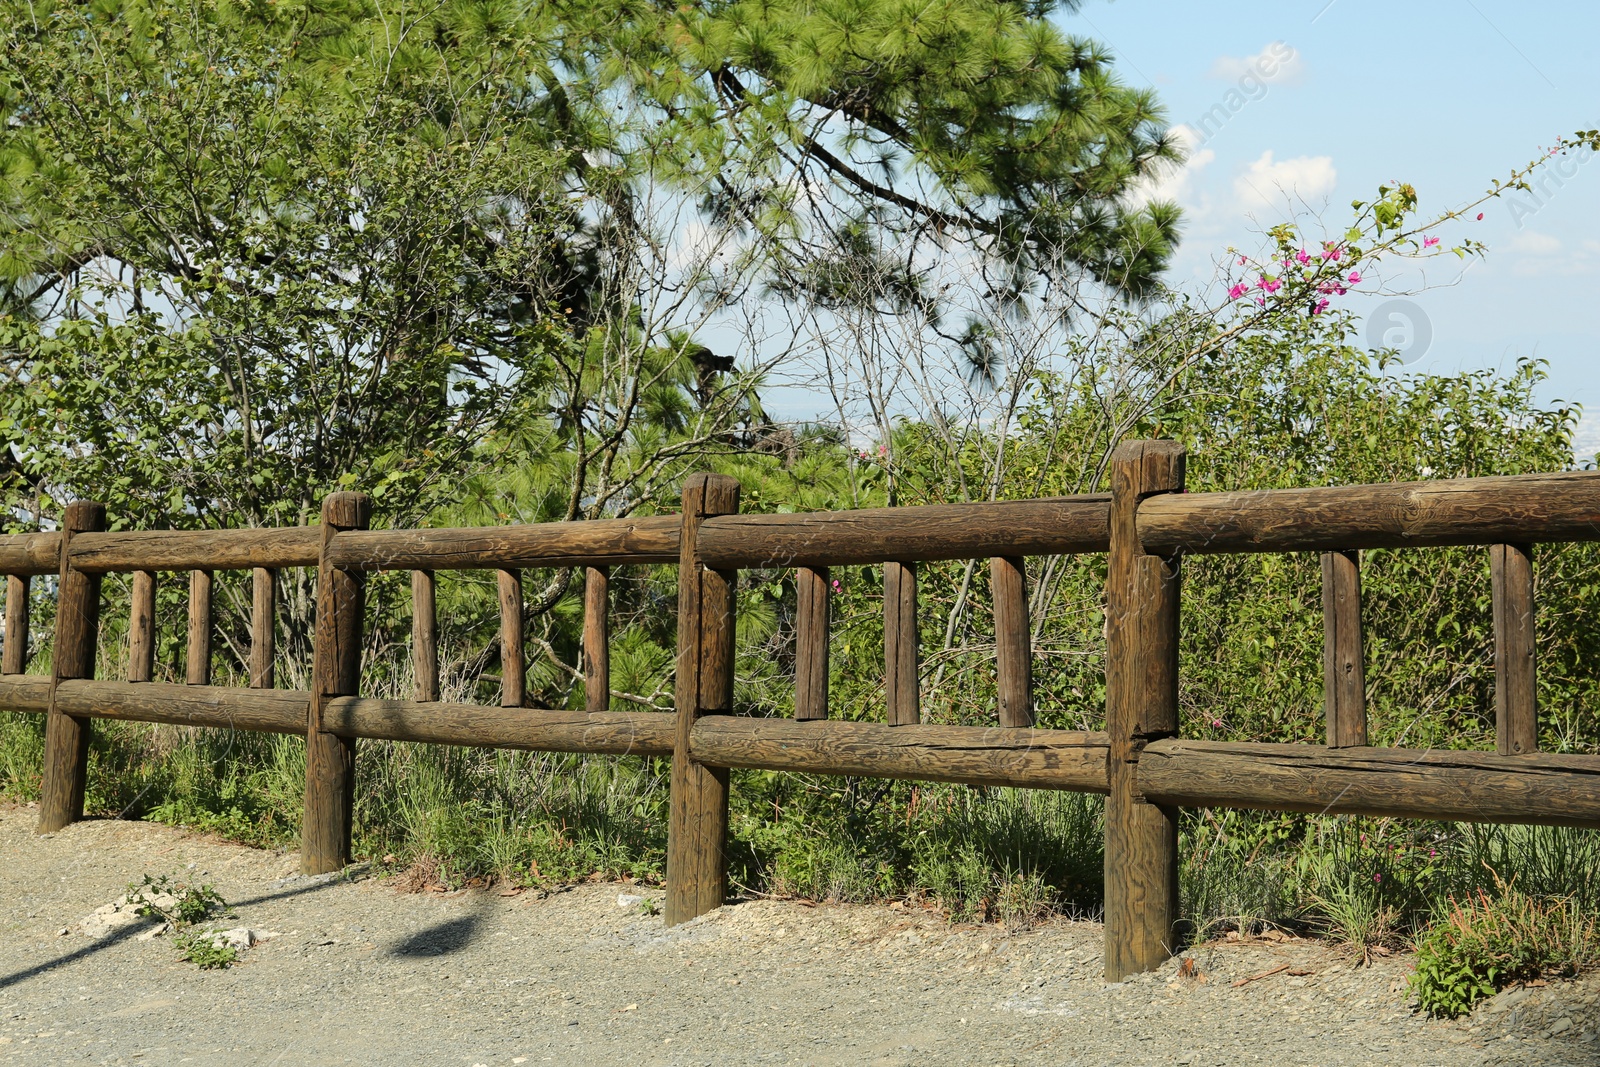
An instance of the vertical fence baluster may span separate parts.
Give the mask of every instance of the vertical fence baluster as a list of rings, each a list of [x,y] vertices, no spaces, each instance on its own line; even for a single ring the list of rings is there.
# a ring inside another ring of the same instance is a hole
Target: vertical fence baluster
[[[795,718],[803,721],[828,719],[830,604],[830,575],[827,567],[799,567],[796,572],[796,590],[797,602],[795,663],[796,681]]]
[[[1145,743],[1177,735],[1177,671],[1180,573],[1177,560],[1145,554],[1136,529],[1138,502],[1153,494],[1183,490],[1186,453],[1175,441],[1124,442],[1113,455],[1107,597],[1107,725],[1110,746],[1105,852],[1105,958],[1107,979],[1118,981],[1130,973],[1157,968],[1175,949],[1178,914],[1177,810],[1149,803],[1137,790],[1137,764]]]
[[[739,482],[725,475],[693,474],[685,484],[680,542],[678,641],[675,687],[677,730],[672,768],[667,875],[666,922],[674,925],[719,907],[727,894],[725,853],[728,812],[728,769],[704,766],[690,760],[690,731],[702,713],[732,710],[735,573],[702,569],[695,552],[701,519],[739,511]]]
[[[501,569],[497,572],[500,613],[500,643],[502,686],[501,707],[522,707],[525,702],[525,673],[523,623],[524,598],[520,570]]]
[[[585,567],[584,600],[584,621],[582,641],[582,662],[585,685],[585,710],[591,714],[607,712],[610,708],[609,633],[609,569],[605,567]]]
[[[1364,651],[1361,618],[1360,554],[1356,551],[1322,552],[1323,606],[1325,629],[1324,654],[1326,741],[1328,747],[1352,747],[1367,745],[1367,728],[1364,692]]]
[[[257,567],[252,569],[252,598],[250,676],[250,687],[269,689],[275,687],[275,629],[277,573],[274,569]]]
[[[889,725],[916,725],[920,720],[918,669],[917,568],[914,562],[889,562],[884,565],[884,624],[887,721]]]
[[[29,655],[28,649],[29,639],[31,582],[29,576],[7,575],[7,589],[5,642],[3,652],[0,656],[0,674],[22,674],[26,672]]]
[[[101,575],[79,572],[70,565],[69,542],[76,533],[104,530],[106,508],[100,503],[76,502],[65,507],[61,529],[59,579],[50,707],[47,714],[44,764],[38,832],[52,832],[82,818],[91,720],[64,714],[57,708],[56,688],[62,680],[93,678],[97,651]]]
[[[128,682],[148,682],[152,680],[155,649],[156,574],[152,570],[133,571],[130,604]]]
[[[1495,642],[1497,751],[1504,756],[1538,751],[1537,724],[1533,550],[1531,544],[1498,544],[1490,546],[1493,613]]]
[[[1027,599],[1025,561],[1021,558],[995,557],[991,559],[991,579],[996,642],[998,709],[1000,725],[1007,727],[1031,727],[1033,723],[1031,679],[1031,637]]]
[[[355,779],[356,741],[324,731],[324,708],[331,697],[356,695],[359,689],[365,577],[359,572],[332,567],[328,561],[328,546],[340,530],[365,529],[370,523],[371,501],[364,493],[338,492],[324,499],[321,516],[322,536],[319,562],[311,700],[307,734],[307,775],[303,817],[301,868],[306,875],[336,871],[349,863]]]
[[[413,623],[412,628],[414,683],[414,697],[417,701],[434,702],[440,699],[435,580],[434,572],[426,570],[413,570],[411,576]]]
[[[205,570],[191,571],[190,580],[186,682],[190,685],[209,685],[211,676],[212,606],[213,573]]]

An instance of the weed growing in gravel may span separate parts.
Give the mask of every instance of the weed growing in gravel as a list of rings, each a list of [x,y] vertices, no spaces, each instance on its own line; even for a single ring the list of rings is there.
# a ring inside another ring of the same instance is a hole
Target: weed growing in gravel
[[[1501,886],[1497,896],[1481,891],[1460,901],[1451,900],[1445,915],[1418,940],[1417,969],[1409,981],[1421,1007],[1438,1016],[1455,1017],[1471,1010],[1478,1001],[1515,982],[1532,980],[1545,975],[1572,976],[1595,959],[1598,947],[1595,921],[1569,899],[1542,901],[1511,886]]]
[[[189,931],[175,936],[173,943],[181,958],[203,970],[228,968],[240,958],[236,948],[217,937],[213,931]]]
[[[153,876],[147,873],[139,883],[130,883],[128,887],[128,901],[136,906],[138,915],[159,918],[168,923],[175,929],[181,930],[214,915],[227,912],[228,904],[210,884],[195,886],[177,881],[168,875]]]

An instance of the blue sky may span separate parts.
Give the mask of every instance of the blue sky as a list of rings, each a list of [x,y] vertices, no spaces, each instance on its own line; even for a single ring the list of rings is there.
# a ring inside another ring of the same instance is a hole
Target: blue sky
[[[1252,56],[1280,59],[1273,76],[1195,148],[1190,164],[1164,184],[1187,212],[1186,240],[1175,266],[1174,281],[1202,282],[1225,247],[1257,248],[1257,233],[1287,215],[1287,188],[1340,231],[1355,197],[1370,199],[1379,183],[1398,178],[1417,187],[1422,212],[1442,211],[1476,197],[1496,178],[1529,161],[1562,134],[1600,126],[1600,72],[1591,43],[1600,38],[1600,5],[1555,4],[1491,5],[1484,0],[1413,4],[1344,0],[1222,6],[1129,0],[1086,0],[1080,12],[1059,16],[1065,30],[1109,45],[1125,82],[1155,87],[1173,124],[1195,125],[1239,83]],[[1469,270],[1430,270],[1429,287],[1409,298],[1427,317],[1433,339],[1412,366],[1438,372],[1513,365],[1520,355],[1548,359],[1550,375],[1540,399],[1580,401],[1589,413],[1581,433],[1580,455],[1600,447],[1600,209],[1600,159],[1566,165],[1564,179],[1538,195],[1487,204],[1484,220],[1441,231],[1446,244],[1465,235],[1486,242],[1490,253]]]

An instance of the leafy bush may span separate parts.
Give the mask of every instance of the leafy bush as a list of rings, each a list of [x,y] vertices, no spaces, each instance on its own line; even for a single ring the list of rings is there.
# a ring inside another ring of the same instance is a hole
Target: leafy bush
[[[1416,971],[1409,981],[1421,1007],[1436,1016],[1455,1017],[1471,1010],[1476,1003],[1515,982],[1531,980],[1547,974],[1573,976],[1593,958],[1596,944],[1596,924],[1569,898],[1545,903],[1511,886],[1503,886],[1497,898],[1482,891],[1459,902],[1452,900],[1444,917],[1419,939]]]

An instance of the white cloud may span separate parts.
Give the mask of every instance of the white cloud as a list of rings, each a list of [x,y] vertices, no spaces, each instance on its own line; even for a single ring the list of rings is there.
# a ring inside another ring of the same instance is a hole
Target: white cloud
[[[1248,78],[1255,78],[1270,84],[1298,84],[1303,80],[1305,69],[1303,58],[1297,50],[1283,41],[1273,41],[1256,54],[1244,57],[1220,56],[1215,60],[1209,72],[1209,77],[1231,82],[1240,82]]]
[[[1311,201],[1330,194],[1337,184],[1337,174],[1331,156],[1301,156],[1279,161],[1274,159],[1273,150],[1267,150],[1234,180],[1234,192],[1244,209],[1261,208],[1276,204],[1291,204],[1295,200]]]
[[[1530,230],[1516,235],[1510,243],[1510,250],[1524,254],[1544,256],[1558,254],[1562,249],[1562,242],[1556,237]]]
[[[1155,200],[1174,201],[1188,208],[1194,207],[1194,192],[1192,181],[1195,176],[1216,160],[1216,152],[1208,148],[1196,150],[1200,139],[1198,133],[1187,124],[1178,124],[1169,131],[1174,140],[1181,145],[1186,156],[1185,162],[1179,166],[1167,165],[1156,178],[1143,180],[1136,185],[1128,199],[1132,205],[1140,205]]]

